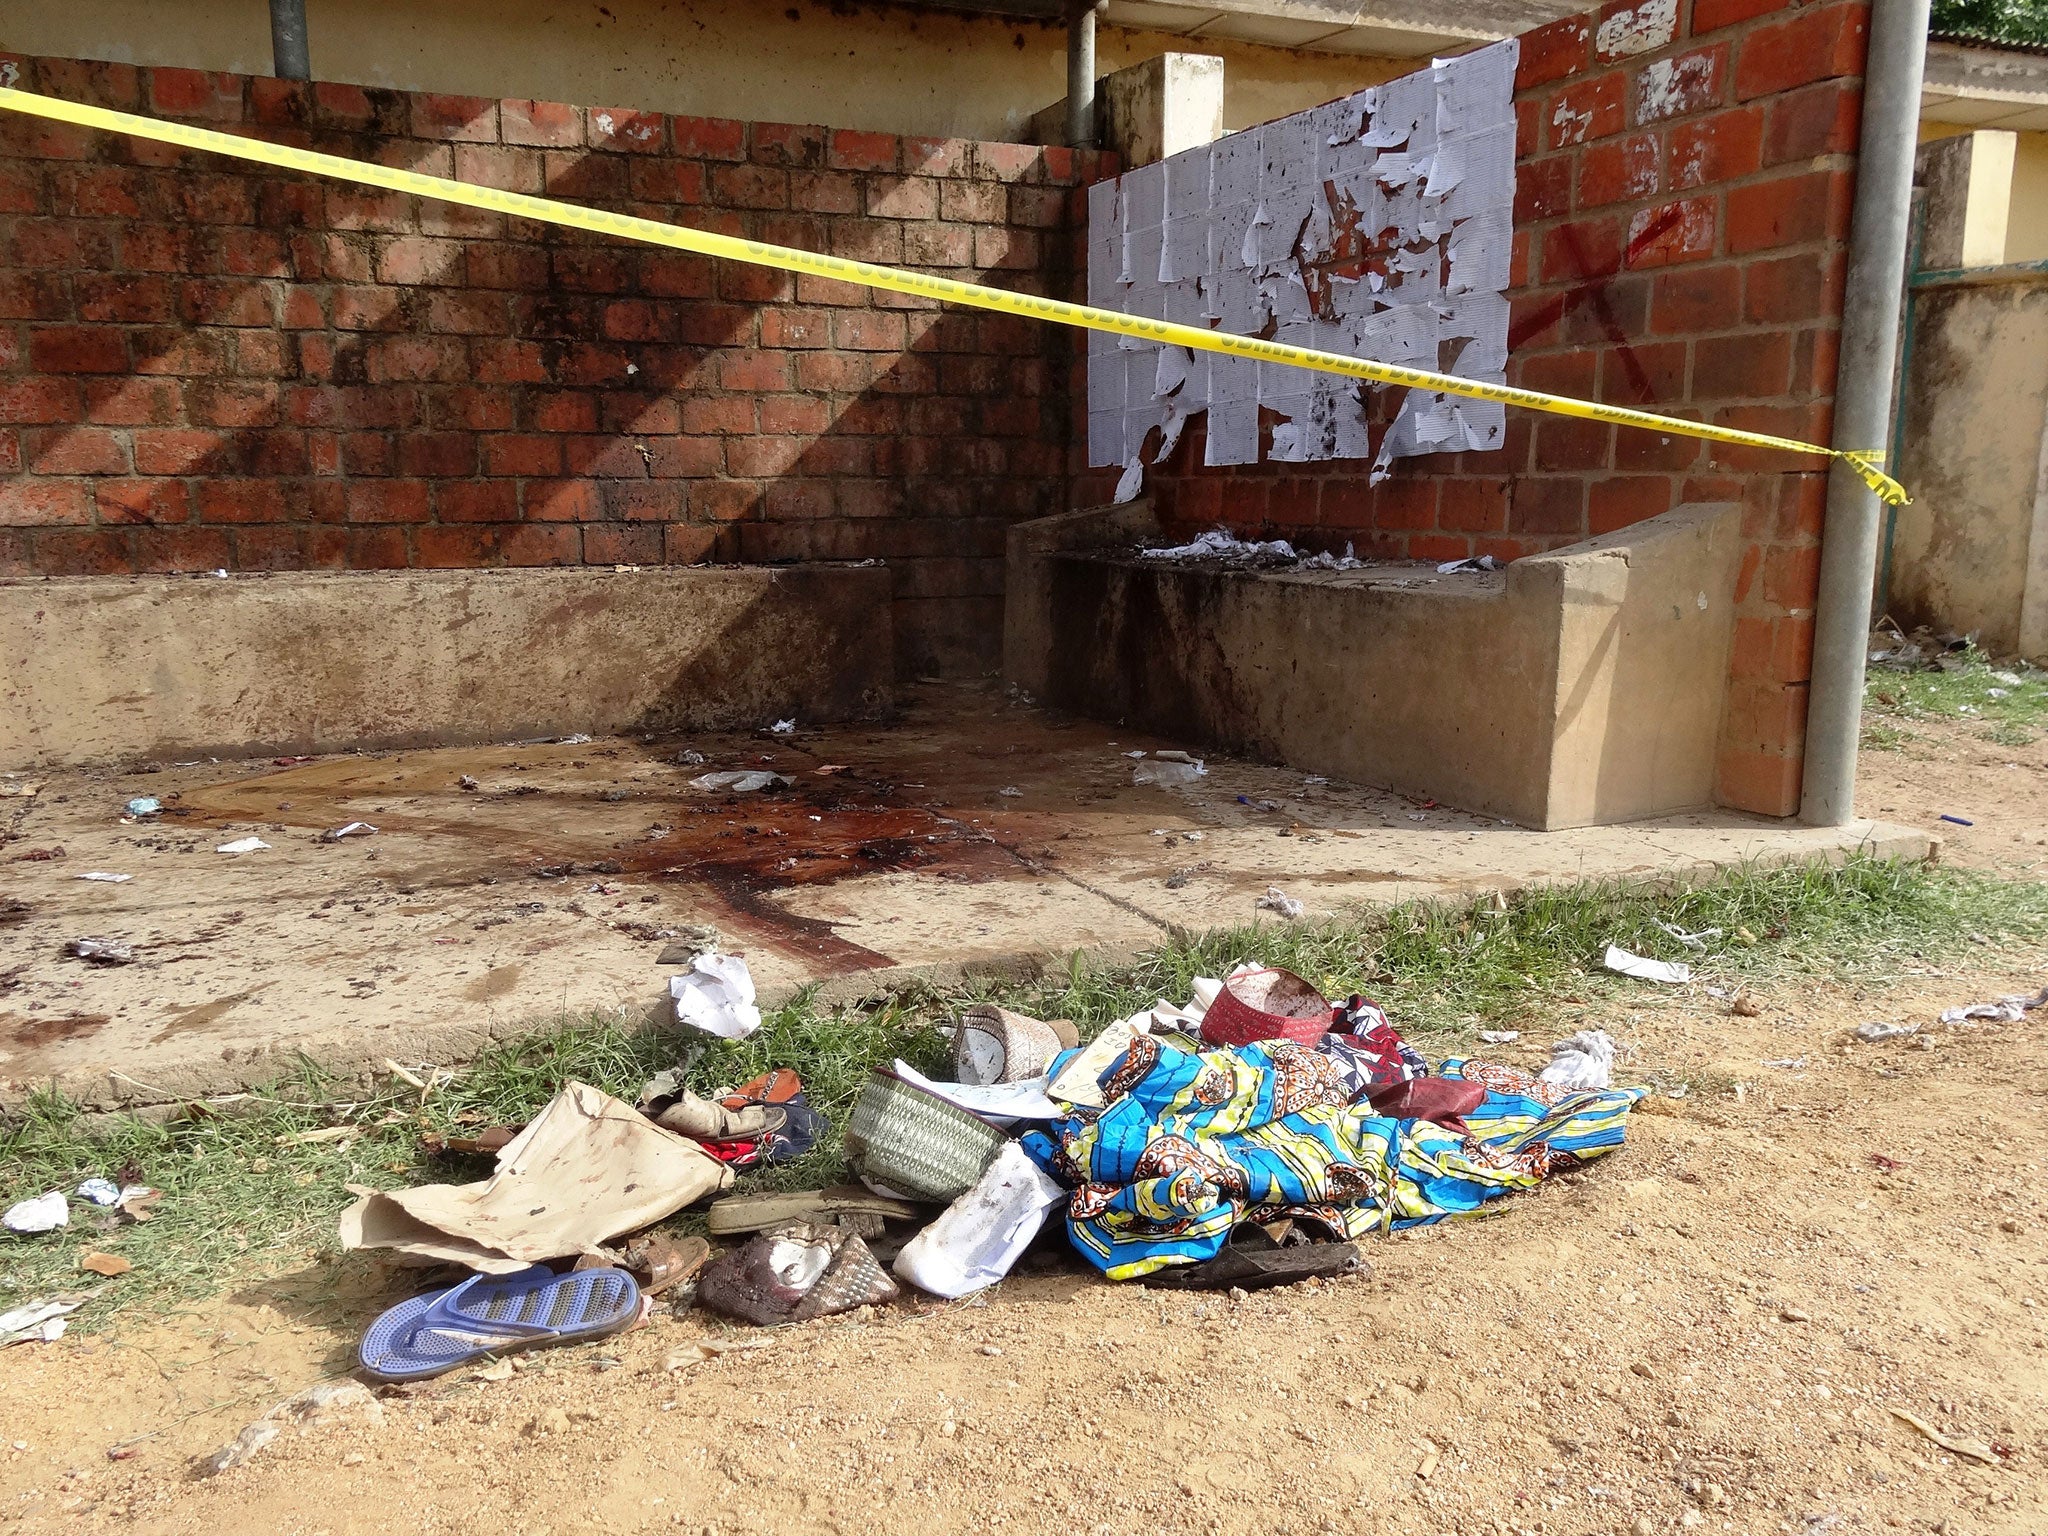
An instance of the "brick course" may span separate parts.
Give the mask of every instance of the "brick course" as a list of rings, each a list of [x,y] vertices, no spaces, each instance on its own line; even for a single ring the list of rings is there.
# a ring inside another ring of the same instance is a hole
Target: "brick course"
[[[1518,177],[1508,378],[1511,383],[1825,443],[1828,436],[1868,11],[1859,0],[1682,0],[1676,36],[1664,47],[1614,61],[1595,57],[1596,16],[1570,17],[1523,35],[1517,85]],[[1512,411],[1505,450],[1404,460],[1374,489],[1359,462],[1202,468],[1202,433],[1191,428],[1170,463],[1148,471],[1148,485],[1166,518],[1189,533],[1223,521],[1241,532],[1384,558],[1519,557],[1625,527],[1689,499],[1737,500],[1744,506],[1747,553],[1719,775],[1723,803],[1774,815],[1797,810],[1824,463]],[[1078,470],[1080,501],[1107,500],[1111,476]]]
[[[611,241],[402,196],[314,181],[10,115],[0,118],[0,576],[248,569],[682,563],[716,560],[884,559],[898,568],[900,661],[908,671],[984,670],[997,656],[1003,526],[1067,505],[1068,334],[896,295]],[[1108,155],[524,101],[498,101],[109,64],[14,58],[23,87],[738,234],[1063,295],[1073,189],[1114,170]]]

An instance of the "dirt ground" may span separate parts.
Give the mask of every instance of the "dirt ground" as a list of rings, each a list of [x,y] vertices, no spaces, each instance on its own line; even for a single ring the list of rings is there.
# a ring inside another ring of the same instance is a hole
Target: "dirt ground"
[[[455,1376],[425,1395],[385,1399],[381,1422],[289,1430],[245,1468],[201,1480],[191,1463],[284,1396],[346,1368],[361,1320],[397,1290],[375,1266],[319,1259],[168,1317],[127,1316],[110,1333],[0,1352],[0,1518],[25,1531],[523,1532],[927,1532],[1478,1533],[1937,1531],[1969,1536],[2048,1531],[2048,1041],[2042,1021],[1935,1032],[1933,1045],[1847,1043],[1864,1020],[1929,1021],[1941,1007],[2036,987],[2048,955],[1927,966],[1894,989],[1785,985],[1750,1019],[1701,991],[1645,993],[1630,1011],[1568,1010],[1557,1027],[1606,1026],[1638,1065],[1690,1078],[1693,1093],[1632,1116],[1627,1147],[1587,1171],[1463,1222],[1371,1244],[1373,1275],[1233,1299],[1114,1287],[1057,1258],[965,1304],[913,1303],[762,1335],[686,1314],[602,1345],[533,1356],[502,1381]],[[1936,726],[1910,751],[1867,758],[1868,812],[1914,820],[1935,804],[1975,820],[1950,855],[2018,871],[2048,856],[2043,756]],[[668,1357],[703,1339],[750,1346],[671,1371]],[[1943,1449],[1900,1412],[1990,1459]]]
[[[2017,878],[2048,879],[2048,755],[2048,735],[2023,746],[2001,745],[1987,738],[1982,722],[1934,719],[1913,721],[1910,738],[1894,751],[1865,750],[1859,755],[1858,814],[1935,831],[1944,839],[1944,858],[1953,863],[1991,869]],[[1972,825],[1939,819],[1953,816]]]

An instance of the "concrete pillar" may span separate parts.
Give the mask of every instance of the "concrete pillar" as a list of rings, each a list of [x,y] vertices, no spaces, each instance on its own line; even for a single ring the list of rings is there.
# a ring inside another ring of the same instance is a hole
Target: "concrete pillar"
[[[1922,270],[1936,271],[2003,264],[2006,259],[2007,232],[2017,144],[2017,133],[2005,130],[1982,130],[1922,144],[1917,151],[1915,179],[1926,192],[1926,219],[1920,263]]]
[[[1117,151],[1126,169],[1155,162],[1180,151],[1206,144],[1223,136],[1224,60],[1217,56],[1166,52],[1100,79],[1097,95],[1102,147]],[[1065,99],[1033,115],[1030,137],[1041,143],[1063,143],[1069,123]]]
[[[1118,150],[1126,168],[1152,163],[1187,149],[1205,145],[1223,136],[1224,59],[1216,56],[1168,52],[1111,74],[1101,83],[1107,146]]]

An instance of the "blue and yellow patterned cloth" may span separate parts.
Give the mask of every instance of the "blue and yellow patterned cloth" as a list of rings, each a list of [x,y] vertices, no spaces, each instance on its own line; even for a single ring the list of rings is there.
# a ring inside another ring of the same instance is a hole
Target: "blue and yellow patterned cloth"
[[[1239,1223],[1304,1218],[1345,1239],[1473,1214],[1486,1202],[1621,1146],[1626,1116],[1646,1088],[1566,1092],[1505,1066],[1458,1058],[1443,1061],[1438,1075],[1477,1082],[1488,1090],[1484,1104],[1464,1117],[1465,1135],[1428,1121],[1390,1119],[1349,1101],[1351,1092],[1328,1055],[1281,1040],[1191,1053],[1142,1035],[1102,1077],[1106,1107],[1056,1122],[1023,1138],[1024,1147],[1048,1172],[1074,1188],[1067,1225],[1075,1246],[1111,1280],[1133,1279],[1168,1266],[1213,1259]]]

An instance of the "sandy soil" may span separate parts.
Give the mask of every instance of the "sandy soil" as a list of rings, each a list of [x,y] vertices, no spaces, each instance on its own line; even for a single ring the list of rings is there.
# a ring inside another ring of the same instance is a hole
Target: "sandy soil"
[[[376,1268],[320,1260],[167,1318],[126,1317],[111,1333],[0,1353],[0,1519],[24,1531],[561,1532],[1228,1532],[1538,1533],[1932,1531],[1978,1536],[2048,1530],[2048,1038],[2043,1021],[1937,1033],[1934,1044],[1848,1045],[1845,1033],[1865,1019],[1929,1020],[1942,1006],[2037,986],[2047,955],[1932,968],[1884,991],[1785,985],[1748,1019],[1701,992],[1555,1020],[1610,1028],[1639,1068],[1690,1079],[1694,1092],[1634,1118],[1624,1151],[1485,1218],[1373,1244],[1372,1276],[1233,1300],[1106,1285],[1058,1259],[963,1305],[915,1303],[763,1335],[687,1314],[600,1346],[534,1356],[501,1382],[462,1377],[383,1403],[383,1422],[289,1430],[247,1467],[202,1480],[191,1464],[288,1393],[343,1369],[363,1317],[399,1290]],[[2009,752],[1958,736],[1925,756],[1877,759],[1873,801],[1894,793],[1899,816],[1968,788],[1981,827],[2040,829],[2039,763],[2000,801]],[[762,1344],[671,1372],[669,1355],[704,1338]],[[1980,1446],[1988,1464],[1938,1446],[1897,1412]],[[2039,844],[1993,843],[1981,859],[2006,865]]]
[[[1858,814],[1936,831],[1945,841],[1944,857],[1954,863],[1994,869],[2010,876],[2038,879],[2048,876],[2048,735],[2022,747],[2001,745],[1986,739],[1984,721],[1916,720],[1905,724],[1911,735],[1897,750],[1861,752],[1859,759]],[[1943,816],[1957,817],[1971,826],[1940,820]]]

